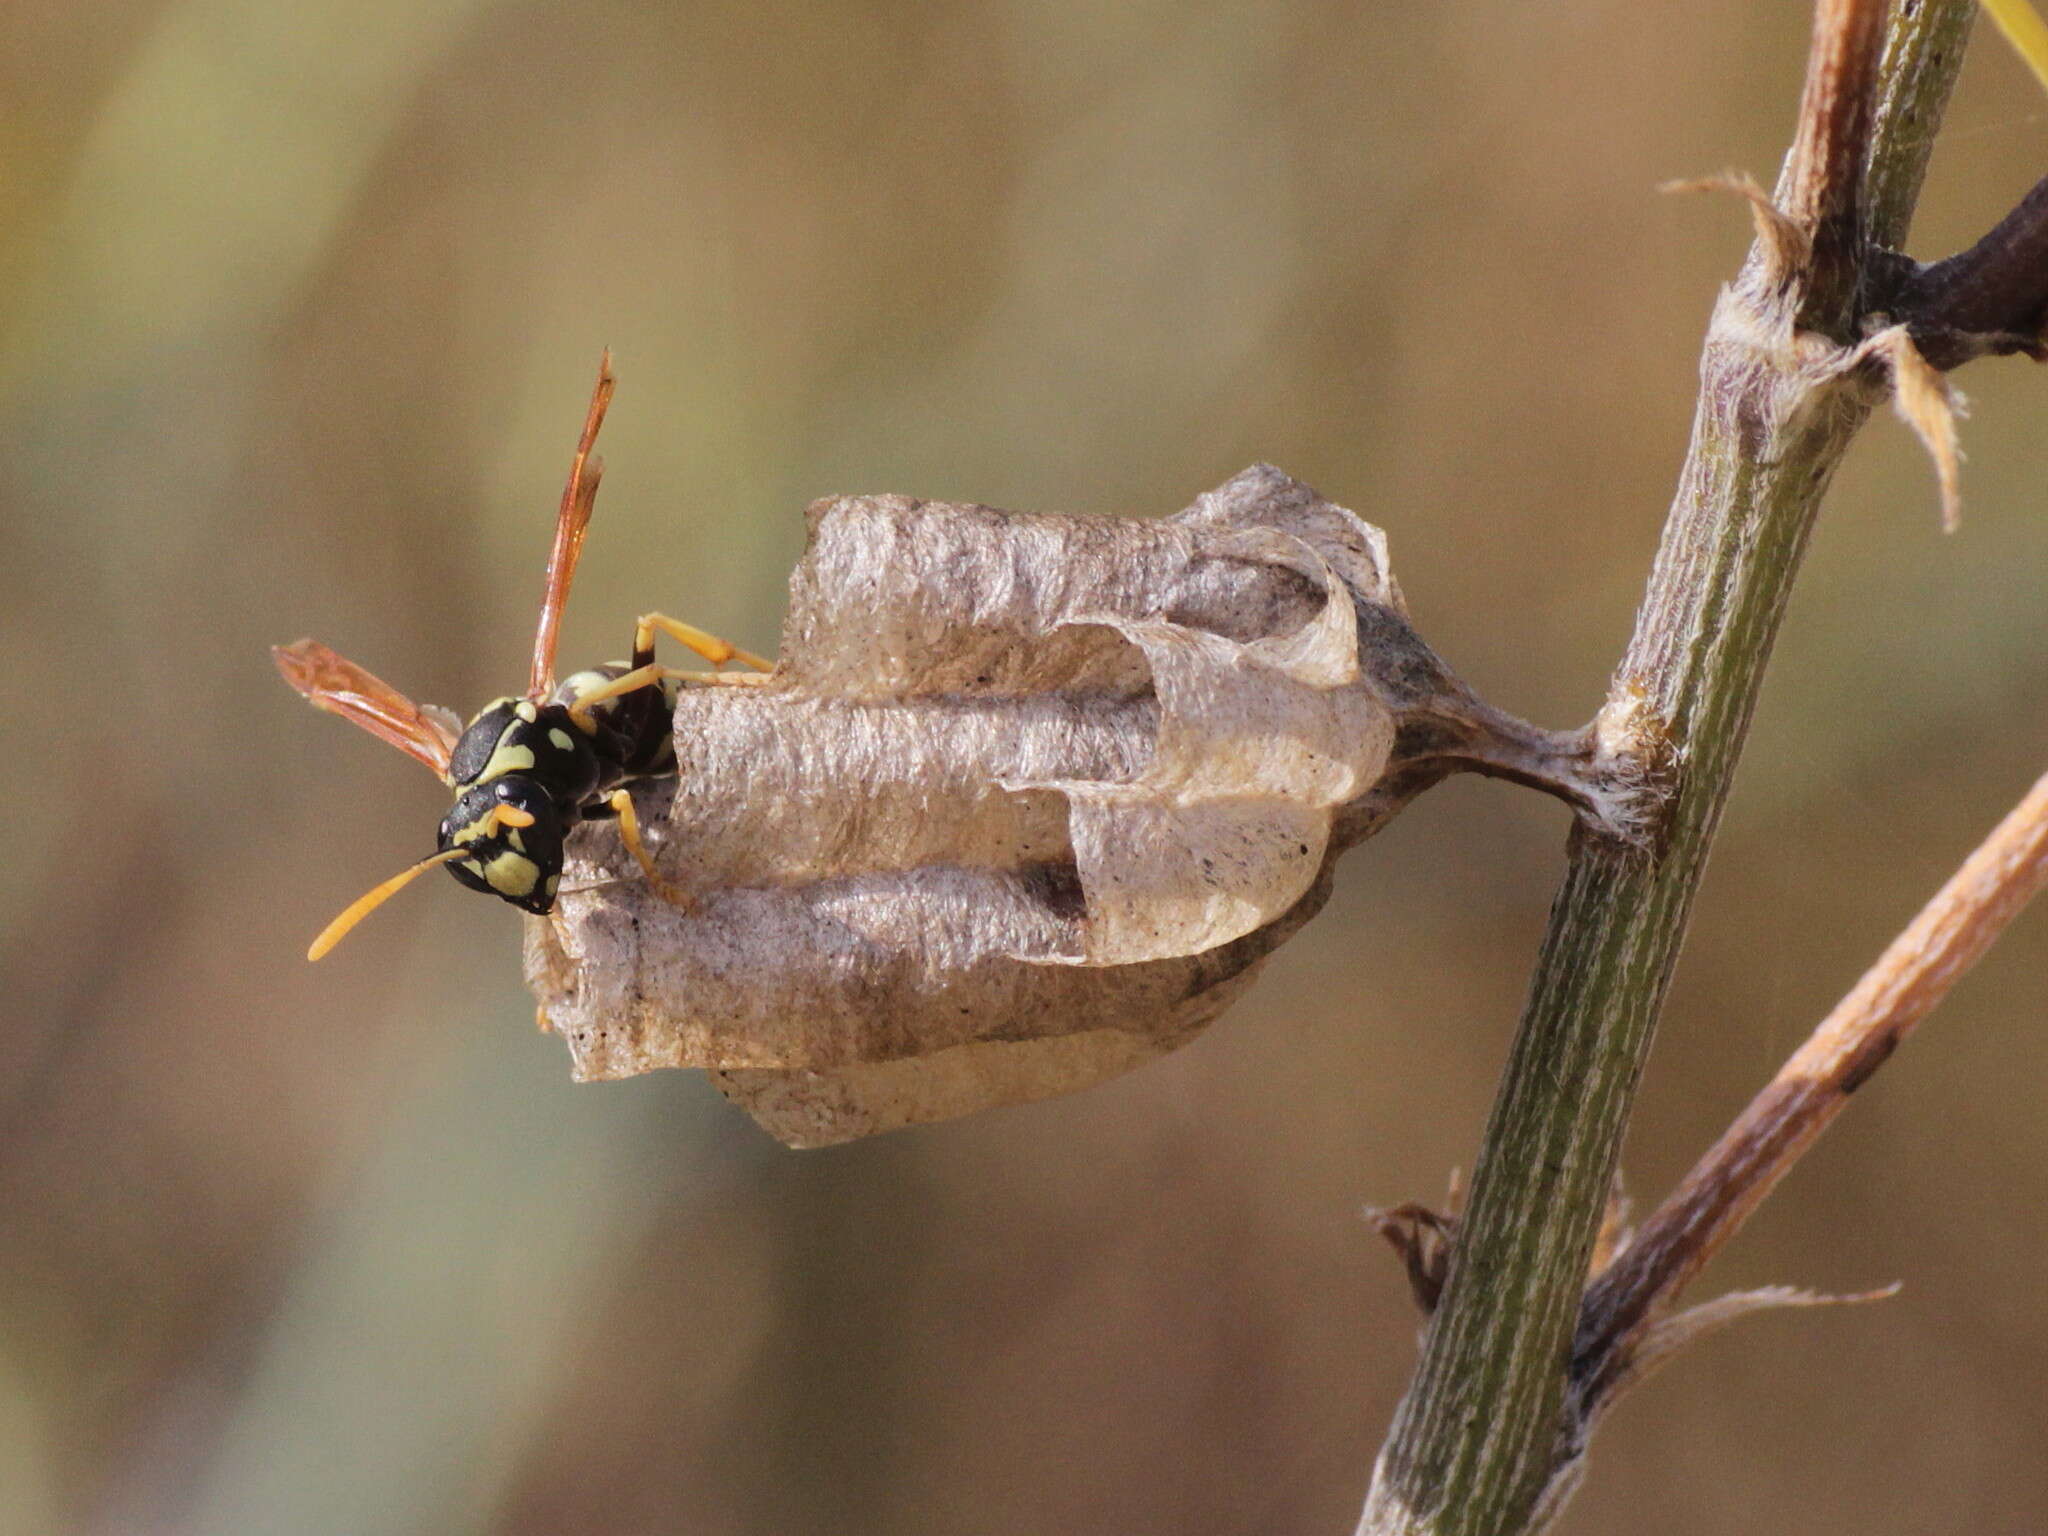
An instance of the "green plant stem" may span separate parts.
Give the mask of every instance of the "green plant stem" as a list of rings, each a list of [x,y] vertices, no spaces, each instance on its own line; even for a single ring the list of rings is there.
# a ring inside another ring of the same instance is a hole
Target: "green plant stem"
[[[1866,50],[1861,74],[1832,87],[1865,92],[1860,104],[1829,98],[1828,52],[1872,46],[1876,19],[1850,0],[1822,0],[1799,135],[1779,200],[1817,249],[1798,273],[1762,239],[1719,306],[1707,339],[1692,442],[1633,638],[1602,722],[1617,752],[1636,755],[1669,793],[1662,839],[1648,853],[1579,830],[1485,1138],[1422,1360],[1380,1456],[1360,1535],[1504,1536],[1537,1528],[1563,1503],[1581,1446],[1561,1417],[1570,1341],[1634,1093],[1773,644],[1823,494],[1852,437],[1882,394],[1867,369],[1846,367],[1845,345],[1853,322],[1875,236],[1902,239],[1975,6],[1972,0],[1922,0],[1893,7],[1873,92]]]

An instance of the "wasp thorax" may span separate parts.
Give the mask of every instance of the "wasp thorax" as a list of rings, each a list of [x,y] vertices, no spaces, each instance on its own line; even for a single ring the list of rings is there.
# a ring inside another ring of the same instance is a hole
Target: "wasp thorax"
[[[544,913],[551,910],[558,887],[563,855],[563,825],[548,790],[530,776],[504,774],[462,791],[438,830],[440,850],[465,849],[469,855],[448,864],[449,871],[465,886],[495,894],[531,912]]]
[[[453,749],[448,770],[449,781],[458,787],[487,784],[505,775],[527,775],[548,787],[558,805],[578,805],[594,790],[600,773],[589,737],[575,725],[567,710],[558,704],[538,705],[531,700],[506,698],[489,705],[472,720]]]

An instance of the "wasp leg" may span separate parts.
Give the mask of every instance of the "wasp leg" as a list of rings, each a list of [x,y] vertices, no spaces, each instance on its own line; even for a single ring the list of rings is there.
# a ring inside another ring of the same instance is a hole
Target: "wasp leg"
[[[719,637],[660,613],[648,613],[640,616],[635,624],[635,663],[652,659],[654,631],[659,630],[716,665],[732,660],[737,660],[762,672],[772,671],[774,663],[736,647]]]
[[[773,679],[768,673],[732,673],[673,671],[667,675],[683,682],[687,686],[714,685],[759,687],[772,683]]]
[[[654,686],[667,679],[684,675],[671,669],[650,662],[639,666],[599,686],[581,694],[566,704],[571,718],[585,732],[594,731],[594,717],[589,713],[594,705],[645,687]]]
[[[606,802],[617,817],[623,843],[640,868],[650,887],[667,902],[687,912],[694,903],[658,873],[643,840],[630,794],[623,788],[613,792]]]

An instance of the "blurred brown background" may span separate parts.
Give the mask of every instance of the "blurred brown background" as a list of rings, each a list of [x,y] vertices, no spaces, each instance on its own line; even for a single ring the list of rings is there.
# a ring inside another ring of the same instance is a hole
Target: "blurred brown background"
[[[1559,866],[1564,812],[1507,785],[1452,783],[1350,859],[1336,899],[1237,1011],[1175,1060],[1082,1096],[827,1152],[783,1152],[691,1074],[578,1089],[519,987],[514,915],[434,879],[310,969],[303,944],[347,898],[427,849],[445,797],[416,765],[289,695],[264,647],[312,632],[423,698],[468,708],[522,681],[550,516],[600,347],[619,357],[605,494],[567,627],[564,658],[614,655],[646,605],[771,650],[806,500],[882,489],[1032,508],[1157,514],[1265,457],[1382,524],[1422,631],[1496,702],[1557,726],[1590,714],[1627,631],[1687,431],[1700,329],[1748,235],[1728,203],[1654,196],[1661,178],[1778,163],[1798,84],[1806,6],[1182,4],[487,4],[480,0],[11,0],[0,12],[0,437],[7,880],[0,884],[0,1533],[1348,1533],[1414,1345],[1407,1291],[1359,1207],[1437,1193],[1473,1151]],[[1719,1338],[1641,1391],[1606,1430],[1573,1532],[2037,1532],[2047,1497],[2046,913],[2034,912],[1871,1088],[1703,1286],[1907,1284],[1881,1308],[1763,1318]],[[1839,481],[1792,615],[1635,1125],[1629,1177],[1653,1199],[2048,761],[2048,377],[2012,362],[1971,368],[1965,530],[1940,535],[1930,472],[1899,425],[1877,420]],[[2048,165],[2048,102],[1986,29],[1964,76],[1913,244],[1926,257],[1973,239]]]

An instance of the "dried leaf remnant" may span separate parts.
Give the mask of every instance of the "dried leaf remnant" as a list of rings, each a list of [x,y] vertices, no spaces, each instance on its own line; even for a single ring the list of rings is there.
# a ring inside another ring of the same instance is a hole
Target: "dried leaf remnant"
[[[1409,627],[1380,532],[1276,470],[1261,465],[1159,522],[1015,513],[886,495],[815,504],[775,672],[755,687],[687,687],[675,711],[678,781],[640,792],[671,902],[639,880],[608,827],[578,833],[557,911],[529,924],[528,977],[581,1078],[612,1078],[664,1066],[699,1066],[783,1141],[812,1146],[1071,1090],[1125,1070],[1187,1041],[1242,992],[1265,957],[1324,902],[1334,859],[1430,784],[1461,768],[1514,778],[1566,797],[1597,830],[1634,839],[1640,781],[1593,733],[1545,733],[1490,709],[1466,690]]]

